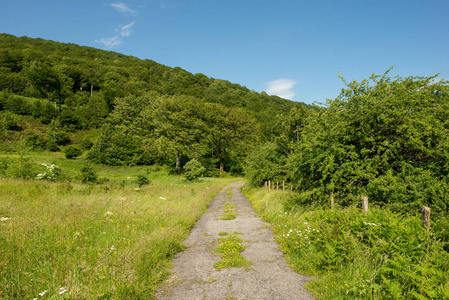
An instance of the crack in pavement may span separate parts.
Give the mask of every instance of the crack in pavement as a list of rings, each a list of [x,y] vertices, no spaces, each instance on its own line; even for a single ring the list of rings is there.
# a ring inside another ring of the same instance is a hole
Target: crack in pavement
[[[286,262],[273,237],[270,225],[259,218],[248,200],[239,190],[244,182],[230,184],[221,190],[210,203],[207,211],[200,219],[184,243],[188,249],[176,255],[173,261],[172,275],[156,293],[158,299],[194,300],[199,299],[268,299],[272,300],[315,299],[302,286],[310,280],[310,277],[298,274],[291,269]],[[220,256],[213,251],[218,245],[220,231],[230,233],[238,232],[239,237],[244,240],[243,244],[247,248],[240,254],[252,263],[250,267],[219,269],[214,269],[214,263],[220,260]],[[225,214],[224,209],[225,203],[234,204],[237,217],[233,220],[220,220],[221,216]],[[232,188],[232,198],[228,198],[229,188]]]

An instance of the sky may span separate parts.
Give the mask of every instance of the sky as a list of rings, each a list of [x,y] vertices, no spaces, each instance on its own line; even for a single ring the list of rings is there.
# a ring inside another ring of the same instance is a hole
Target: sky
[[[325,0],[131,0],[0,0],[0,32],[98,48],[152,60],[170,67],[180,67],[192,73],[202,73],[209,77],[227,80],[258,92],[265,91],[269,94],[310,104],[314,102],[323,103],[338,96],[344,84],[338,77],[339,72],[348,82],[355,80],[360,81],[374,74],[382,74],[393,66],[390,76],[429,76],[440,73],[440,78],[449,79],[449,0],[341,0],[337,1]]]

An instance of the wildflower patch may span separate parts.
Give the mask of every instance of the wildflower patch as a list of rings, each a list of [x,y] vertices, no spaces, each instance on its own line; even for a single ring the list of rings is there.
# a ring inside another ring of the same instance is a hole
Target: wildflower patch
[[[246,247],[240,243],[244,241],[237,237],[233,233],[225,238],[219,238],[220,244],[215,250],[216,253],[220,253],[221,260],[215,263],[214,267],[218,269],[237,267],[246,267],[252,265],[252,263],[240,255]]]

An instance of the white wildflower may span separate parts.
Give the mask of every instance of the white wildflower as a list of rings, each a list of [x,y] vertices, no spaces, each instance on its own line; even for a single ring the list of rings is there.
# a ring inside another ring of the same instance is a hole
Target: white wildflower
[[[12,218],[2,217],[1,216],[0,221],[6,221],[11,219]]]
[[[114,244],[113,246],[112,244],[111,250],[115,250]]]
[[[379,224],[374,223],[370,223],[364,222],[365,225],[372,226],[378,226],[382,224],[377,225]]]
[[[159,197],[160,200],[165,200],[167,199],[163,197]]]
[[[141,189],[139,188],[134,188],[135,191],[139,191]]]
[[[107,215],[113,215],[113,213],[109,211],[108,211],[104,214]]]
[[[60,295],[64,293],[68,291],[66,289],[62,287],[63,288],[60,288],[59,296]]]
[[[48,291],[49,290],[46,290],[40,293],[39,294],[40,296],[44,296]]]

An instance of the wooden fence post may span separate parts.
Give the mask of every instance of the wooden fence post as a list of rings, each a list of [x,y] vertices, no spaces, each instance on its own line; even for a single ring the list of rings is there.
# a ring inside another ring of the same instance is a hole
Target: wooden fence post
[[[264,187],[267,188],[267,181],[264,182]]]
[[[293,187],[291,184],[291,193],[290,193],[292,196]]]
[[[423,206],[421,213],[422,226],[428,230],[430,229],[430,214],[431,210],[430,207]]]
[[[268,189],[271,190],[271,180],[269,180],[268,183]]]
[[[332,191],[330,195],[331,201],[331,207],[333,210],[334,206],[334,198],[333,193]]]
[[[368,197],[364,196],[362,196],[362,207],[363,211],[368,212]]]
[[[280,183],[276,182],[276,190],[279,191],[279,184]]]

